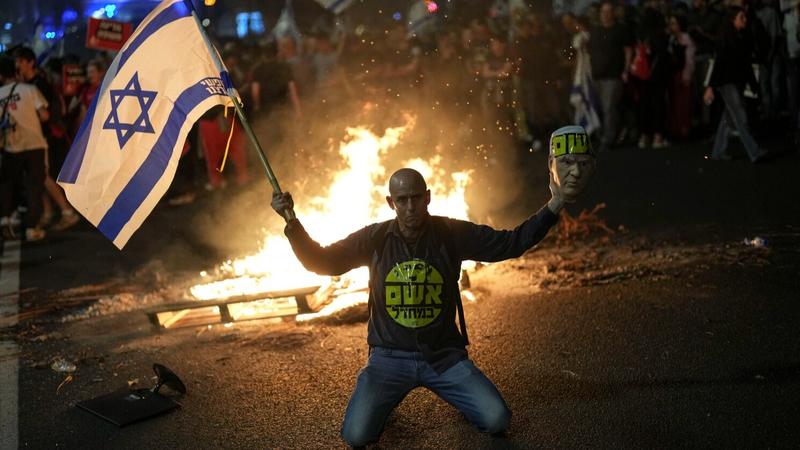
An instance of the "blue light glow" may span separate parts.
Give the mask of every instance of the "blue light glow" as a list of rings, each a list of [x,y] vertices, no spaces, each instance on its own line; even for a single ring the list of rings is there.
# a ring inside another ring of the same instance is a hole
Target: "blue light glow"
[[[61,20],[63,24],[67,24],[73,22],[78,19],[78,12],[72,9],[65,9],[62,14]]]
[[[107,18],[112,18],[116,15],[116,11],[117,7],[115,4],[108,4],[103,7],[104,11]]]
[[[396,21],[400,21],[402,18],[402,16],[400,12],[395,12],[392,16],[392,18]]]
[[[265,28],[263,20],[262,13],[258,11],[254,12],[251,12],[249,17],[250,21],[250,29],[253,33],[258,34],[262,34],[265,32]]]
[[[243,12],[245,13],[238,13],[236,16],[236,32],[238,37],[241,38],[245,37],[248,33],[248,29],[249,13]]]
[[[4,25],[4,30],[6,30],[7,31],[12,29],[13,24],[10,22],[6,22]]]

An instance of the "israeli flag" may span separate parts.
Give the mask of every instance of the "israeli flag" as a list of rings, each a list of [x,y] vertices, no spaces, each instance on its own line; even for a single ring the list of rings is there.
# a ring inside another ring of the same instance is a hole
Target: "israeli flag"
[[[191,126],[204,112],[217,105],[232,105],[229,95],[236,95],[223,64],[202,30],[190,0],[164,0],[147,16],[113,60],[78,132],[58,178],[71,204],[119,248],[123,247],[153,209],[172,182],[184,143]]]
[[[291,0],[286,0],[284,7],[272,32],[273,35],[277,40],[285,37],[291,37],[298,45],[300,42],[301,34],[296,23]]]

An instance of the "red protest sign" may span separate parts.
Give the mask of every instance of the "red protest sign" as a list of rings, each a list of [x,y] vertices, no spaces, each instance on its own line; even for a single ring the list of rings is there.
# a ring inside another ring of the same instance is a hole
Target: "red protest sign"
[[[85,70],[79,64],[64,64],[62,70],[62,87],[64,96],[73,96],[78,94],[82,85],[86,79]]]
[[[87,48],[118,51],[121,48],[132,33],[132,27],[130,23],[127,23],[104,19],[89,18],[86,43]]]

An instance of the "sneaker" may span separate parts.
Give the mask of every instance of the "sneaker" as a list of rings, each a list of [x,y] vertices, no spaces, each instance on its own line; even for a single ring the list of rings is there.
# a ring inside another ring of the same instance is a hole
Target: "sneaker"
[[[52,230],[57,231],[61,231],[73,226],[79,222],[80,218],[77,213],[73,210],[66,210],[68,211],[63,211],[60,220],[56,224],[52,226]]]
[[[661,149],[666,148],[670,145],[668,141],[664,139],[660,139],[662,140],[654,140],[652,144],[652,148],[655,149]]]
[[[25,231],[25,237],[26,241],[31,242],[38,241],[44,239],[46,235],[45,231],[40,228],[27,228]]]
[[[193,192],[188,192],[183,194],[173,197],[168,200],[168,204],[171,206],[180,206],[190,204],[194,202],[196,198],[196,194]]]
[[[219,184],[215,185],[209,182],[204,185],[205,190],[209,192],[212,192],[224,189],[227,187],[227,183],[224,181]]]
[[[751,159],[751,162],[755,164],[756,163],[762,162],[768,159],[771,155],[768,151],[764,150],[762,150],[758,155],[757,153],[756,157]]]
[[[624,145],[626,141],[628,136],[629,130],[627,127],[623,127],[621,131],[620,131],[616,140],[616,142],[615,140],[616,145],[620,146]]]
[[[43,213],[41,217],[39,222],[38,227],[44,229],[49,227],[53,220],[53,214],[54,213],[51,212],[47,213]]]

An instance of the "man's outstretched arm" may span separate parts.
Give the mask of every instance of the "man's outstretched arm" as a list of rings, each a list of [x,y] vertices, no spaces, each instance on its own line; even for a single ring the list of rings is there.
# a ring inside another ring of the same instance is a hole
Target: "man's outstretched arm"
[[[350,235],[344,239],[324,247],[311,238],[299,220],[293,219],[287,223],[284,231],[296,256],[303,266],[308,270],[321,275],[340,275],[354,268],[369,264],[370,250],[369,227],[364,228]],[[293,201],[289,192],[285,192],[280,195],[273,195],[272,206],[275,211],[282,215],[285,210],[293,210]]]
[[[460,260],[470,260],[490,262],[495,262],[520,256],[543,239],[552,226],[557,222],[558,216],[548,206],[544,206],[536,213],[513,230],[496,230],[486,225],[479,225],[464,221],[452,221],[451,226]]]
[[[493,262],[519,257],[543,239],[552,226],[556,224],[560,212],[566,203],[574,202],[579,191],[572,190],[566,193],[561,184],[561,178],[573,171],[572,165],[565,168],[560,176],[556,170],[556,164],[551,158],[551,167],[549,181],[549,187],[551,194],[550,200],[536,213],[513,230],[497,230],[485,225],[478,225],[468,222],[454,220],[451,224],[460,260],[470,260]],[[576,167],[572,175],[580,175],[580,169]],[[591,170],[584,175],[590,176]]]

